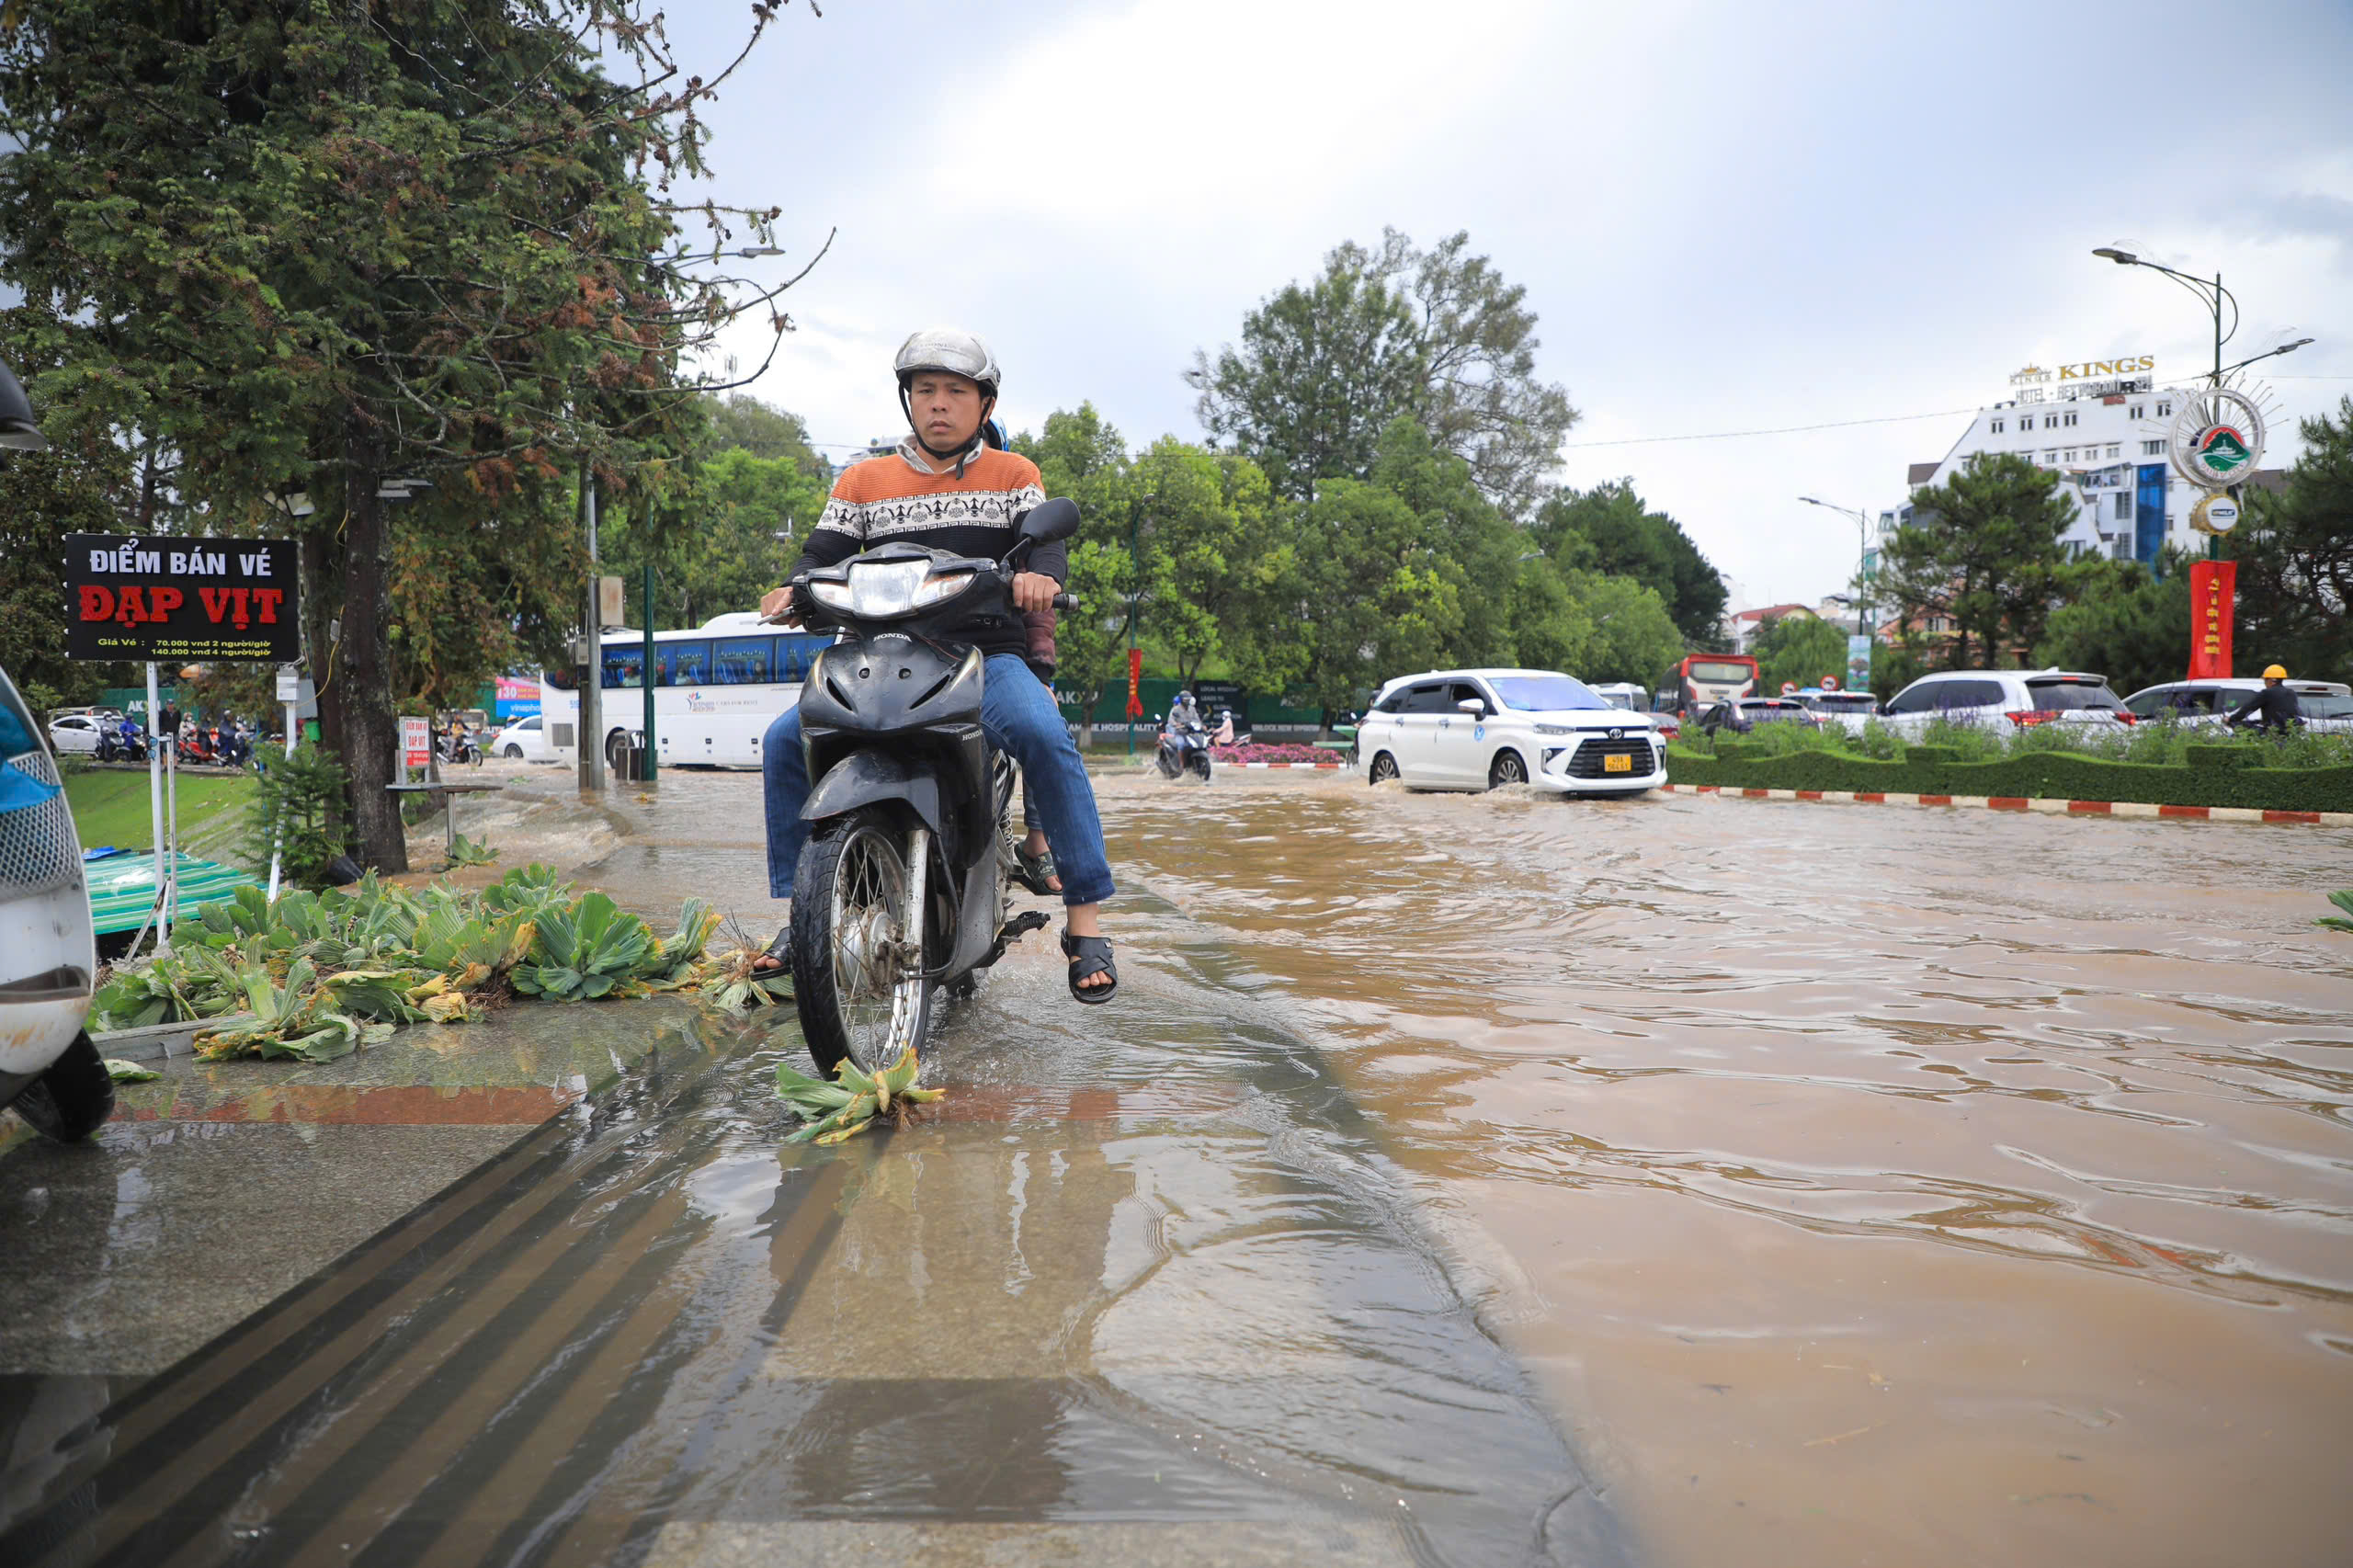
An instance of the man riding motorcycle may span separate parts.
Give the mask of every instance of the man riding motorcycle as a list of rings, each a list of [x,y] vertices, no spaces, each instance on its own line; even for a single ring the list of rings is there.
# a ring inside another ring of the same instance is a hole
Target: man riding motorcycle
[[[1045,499],[1038,469],[1029,460],[991,445],[983,433],[1001,385],[998,366],[982,340],[962,331],[934,329],[915,333],[901,347],[893,366],[911,433],[895,452],[854,464],[842,474],[787,584],[763,597],[763,617],[797,623],[804,575],[885,542],[905,541],[977,557],[1002,558],[1017,539],[1017,518]],[[1066,907],[1067,929],[1062,942],[1072,995],[1088,1005],[1108,1001],[1118,986],[1110,943],[1099,932],[1099,905],[1114,890],[1095,802],[1079,755],[1051,696],[1025,661],[1030,640],[1022,619],[986,616],[970,628],[970,641],[985,657],[983,728],[992,745],[1015,757],[1035,799],[1046,845],[1025,845],[1032,853],[1050,845]],[[767,731],[762,745],[769,878],[773,898],[790,898],[808,828],[800,814],[810,790],[797,707],[780,715]],[[1050,610],[1067,567],[1064,548],[1057,542],[1036,550],[1012,585],[1016,607],[1025,614]],[[759,968],[776,970],[788,961],[789,921],[764,954]]]

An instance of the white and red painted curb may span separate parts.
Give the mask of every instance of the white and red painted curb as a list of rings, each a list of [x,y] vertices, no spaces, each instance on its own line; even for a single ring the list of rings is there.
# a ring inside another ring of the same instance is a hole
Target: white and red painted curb
[[[2303,812],[2019,797],[1985,797],[1901,792],[1788,790],[1670,783],[1660,787],[1666,791],[1738,798],[1849,803],[1878,803],[1986,809],[2046,814],[2337,826],[2353,826],[2353,812]]]
[[[1259,769],[1279,768],[1301,769],[1336,769],[1347,766],[1337,761],[1319,761],[1315,762],[1254,762],[1220,764],[1223,767]]]

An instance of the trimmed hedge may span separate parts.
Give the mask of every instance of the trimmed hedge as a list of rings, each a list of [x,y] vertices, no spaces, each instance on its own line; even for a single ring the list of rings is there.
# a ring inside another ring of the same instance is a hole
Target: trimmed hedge
[[[2238,754],[2203,766],[2162,766],[2113,761],[2072,753],[2038,751],[1985,763],[1953,763],[1947,748],[1912,746],[1904,762],[1880,761],[1819,750],[1804,750],[1774,757],[1711,756],[1670,746],[1668,774],[1675,784],[1796,790],[2040,798],[2309,812],[2353,812],[2353,767],[2290,769],[2244,767],[2245,747],[2192,748]]]

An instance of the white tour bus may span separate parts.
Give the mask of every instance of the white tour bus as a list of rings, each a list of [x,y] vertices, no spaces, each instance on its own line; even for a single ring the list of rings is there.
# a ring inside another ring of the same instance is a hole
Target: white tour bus
[[[801,682],[817,652],[834,641],[833,633],[784,632],[762,624],[755,612],[719,615],[697,629],[655,632],[654,640],[657,756],[662,766],[759,767],[763,734],[772,720],[798,701]],[[608,764],[618,767],[621,752],[642,740],[644,640],[638,631],[605,632],[602,652],[602,743]],[[544,672],[541,682],[543,727],[551,757],[577,766],[580,699],[571,670]]]

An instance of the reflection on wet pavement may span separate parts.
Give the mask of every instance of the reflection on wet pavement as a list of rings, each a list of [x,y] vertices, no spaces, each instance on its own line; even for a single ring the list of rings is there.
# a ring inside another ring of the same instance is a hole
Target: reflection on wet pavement
[[[0,1562],[2336,1562],[2353,1517],[2340,1457],[2353,1420],[2352,960],[2309,922],[2325,889],[2353,884],[2353,835],[2324,830],[2054,820],[1677,799],[1607,804],[1379,793],[1328,776],[1168,787],[1120,774],[1098,781],[1120,881],[1121,1004],[1081,1011],[1036,937],[943,1022],[931,1072],[956,1090],[935,1122],[820,1151],[790,1146],[767,1074],[794,1034],[692,1028],[620,1078],[465,1076],[462,1054],[435,1087],[153,1085],[158,1119],[109,1128],[108,1153],[131,1137],[496,1136],[490,1162],[166,1372],[8,1381]],[[620,812],[635,835],[590,873],[650,914],[700,893],[765,940],[752,779],[680,775]]]

